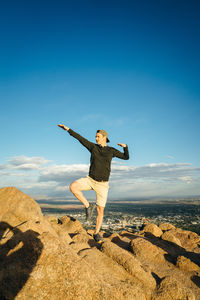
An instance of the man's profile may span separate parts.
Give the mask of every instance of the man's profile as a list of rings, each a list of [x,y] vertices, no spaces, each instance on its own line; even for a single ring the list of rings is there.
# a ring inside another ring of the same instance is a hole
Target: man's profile
[[[76,139],[85,147],[86,147],[91,154],[90,161],[89,175],[83,178],[77,180],[70,184],[70,190],[78,200],[82,202],[85,208],[86,214],[86,220],[90,220],[95,206],[94,204],[89,203],[81,191],[94,190],[96,194],[97,215],[95,231],[93,236],[96,242],[102,241],[99,232],[103,221],[104,211],[105,205],[106,205],[109,187],[109,178],[111,170],[111,164],[112,158],[116,157],[121,159],[128,160],[129,158],[128,145],[120,143],[118,145],[122,147],[124,151],[122,152],[112,147],[106,146],[109,141],[108,137],[108,133],[104,130],[97,130],[96,135],[96,143],[91,142],[86,139],[68,127],[63,124],[58,124],[59,127],[67,131],[70,135]]]

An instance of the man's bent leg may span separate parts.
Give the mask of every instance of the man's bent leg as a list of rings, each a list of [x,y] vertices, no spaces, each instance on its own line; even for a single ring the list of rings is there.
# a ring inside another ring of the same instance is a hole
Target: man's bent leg
[[[70,190],[78,200],[82,202],[85,207],[87,208],[89,207],[89,203],[85,197],[84,196],[81,190],[82,190],[81,185],[76,181],[70,184]]]
[[[91,190],[92,188],[88,182],[88,179],[86,178],[82,178],[77,181],[73,182],[70,186],[70,189],[71,191],[78,200],[82,202],[85,207],[86,221],[89,221],[92,217],[93,212],[95,208],[95,204],[90,204],[84,196],[82,192],[82,190]]]
[[[98,205],[97,208],[97,215],[96,222],[96,226],[94,234],[100,233],[99,232],[103,221],[104,213],[104,207]]]

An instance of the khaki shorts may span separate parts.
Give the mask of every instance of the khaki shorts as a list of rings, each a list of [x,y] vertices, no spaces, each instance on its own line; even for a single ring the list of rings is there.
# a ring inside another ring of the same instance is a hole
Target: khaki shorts
[[[108,181],[103,182],[99,182],[95,180],[88,176],[84,177],[77,180],[76,180],[81,186],[81,190],[86,190],[84,191],[93,190],[96,192],[96,204],[99,206],[105,207],[107,200],[108,193],[109,187]]]

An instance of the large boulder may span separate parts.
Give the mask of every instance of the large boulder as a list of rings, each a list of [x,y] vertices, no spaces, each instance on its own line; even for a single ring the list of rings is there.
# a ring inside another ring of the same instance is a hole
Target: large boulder
[[[139,237],[131,241],[130,246],[130,247],[136,258],[144,262],[148,262],[158,265],[156,264],[161,264],[165,263],[165,255],[168,253],[162,249],[159,247],[158,247],[146,239],[142,237]]]
[[[178,256],[176,264],[176,266],[182,270],[190,272],[195,271],[200,271],[200,267],[189,259],[184,256]]]
[[[163,233],[162,231],[157,225],[149,223],[150,224],[145,225],[143,229],[143,232],[150,233],[155,236],[158,237],[160,237]]]
[[[180,282],[176,278],[168,276],[166,276],[162,281],[155,295],[152,300],[196,300],[195,296],[191,290],[187,288]]]
[[[184,247],[186,250],[191,251],[195,251],[193,250],[200,247],[200,236],[199,236],[195,233],[190,231],[184,230],[180,228],[176,228],[171,230],[170,229],[170,234],[174,234],[172,235],[177,238],[180,242],[183,248]]]
[[[39,222],[43,219],[43,215],[42,214],[41,209],[34,199],[14,187],[6,187],[8,188],[4,188],[0,189],[0,221],[7,222],[9,222],[10,225],[15,226],[19,225],[20,223],[25,222],[30,220],[34,221]]]
[[[169,223],[161,223],[160,225],[159,223],[159,227],[162,231],[166,231],[170,230],[175,229],[175,226]]]
[[[167,231],[163,233],[161,237],[163,240],[173,243],[179,246],[182,246],[180,240],[176,237],[175,236],[171,231]]]
[[[64,216],[60,218],[59,221],[63,229],[67,231],[67,232],[72,234],[77,233],[83,232],[84,230],[82,226],[82,225],[79,220],[73,218],[73,217],[68,216]]]
[[[0,299],[77,299],[81,300],[90,299],[114,299],[114,293],[108,284],[98,277],[94,270],[89,267],[88,263],[81,259],[65,240],[63,236],[58,229],[54,229],[48,220],[45,220],[37,203],[30,197],[15,188],[3,188],[0,193],[0,201],[2,209],[0,216]],[[66,232],[65,225],[62,230]],[[69,226],[71,232],[73,226]],[[76,232],[76,225],[74,229]]]
[[[146,292],[144,287],[139,281],[134,278],[119,264],[111,258],[104,253],[102,253],[95,248],[87,249],[80,251],[80,255],[90,266],[94,270],[100,280],[101,277],[110,287],[114,291],[114,295],[115,299],[124,300],[146,300],[145,292]]]
[[[155,279],[154,279],[149,271],[144,269],[141,263],[129,252],[121,248],[109,241],[105,241],[102,245],[101,249],[103,253],[110,257],[120,265],[130,274],[134,277],[141,282],[142,282],[143,286],[151,289],[155,288],[156,284]]]
[[[27,232],[25,231],[31,230],[40,234],[44,232],[50,232],[52,235],[57,236],[55,231],[49,222],[45,219],[43,215],[40,207],[36,201],[33,198],[14,187],[9,187],[0,189],[0,222],[8,223],[10,227],[17,228],[22,232]],[[12,233],[10,229],[9,235]]]
[[[0,276],[1,280],[0,289],[0,299],[78,299],[82,300],[89,299],[102,299],[100,295],[105,299],[112,299],[112,292],[106,283],[99,279],[95,273],[83,259],[82,261],[68,245],[68,247],[57,238],[48,233],[44,233],[40,236],[30,231],[23,233],[18,230],[10,241],[3,245],[0,258],[1,266]]]

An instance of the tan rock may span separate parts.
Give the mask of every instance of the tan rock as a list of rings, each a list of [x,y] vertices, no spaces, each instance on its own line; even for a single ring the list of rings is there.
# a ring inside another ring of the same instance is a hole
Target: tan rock
[[[160,225],[159,223],[159,227],[162,231],[166,231],[170,230],[175,229],[175,226],[169,223],[161,223]]]
[[[130,244],[130,248],[136,257],[137,258],[142,261],[146,261],[157,264],[162,264],[165,262],[165,258],[164,255],[168,253],[167,252],[153,244],[149,241],[146,239],[142,237],[137,237],[137,238],[132,240]]]
[[[15,188],[0,189],[0,290],[0,299],[15,299],[20,300],[31,299],[36,300],[51,299],[59,300],[63,299],[90,300],[143,300],[194,299],[194,294],[199,300],[199,284],[200,272],[199,267],[200,263],[199,254],[200,237],[195,233],[177,228],[166,229],[170,226],[161,226],[165,232],[161,237],[166,237],[169,233],[181,242],[182,248],[159,237],[158,227],[153,224],[148,224],[145,231],[136,234],[126,232],[109,236],[102,232],[104,244],[96,243],[93,238],[93,230],[85,231],[79,221],[65,215],[60,220],[53,216],[43,216],[39,205],[30,197]],[[97,250],[102,247],[102,251]],[[157,290],[155,280],[157,280]]]
[[[191,251],[193,252],[195,248],[198,248],[198,244],[200,243],[200,236],[199,236],[195,233],[178,228],[172,230],[170,230],[170,233],[174,235],[181,243],[182,247],[186,249],[187,251]]]
[[[35,221],[39,221],[44,218],[43,217],[41,210],[39,206],[34,200],[34,199],[14,187],[8,187],[0,189],[0,208],[1,206],[0,215],[0,221],[7,222],[12,226],[16,226],[25,221],[33,220]]]
[[[85,231],[82,226],[82,225],[79,220],[72,218],[74,217],[66,216],[62,216],[64,217],[60,218],[61,225],[60,226],[64,229],[70,234],[81,232],[81,231]]]
[[[84,250],[80,252],[80,256],[87,262],[94,271],[98,278],[103,278],[106,283],[111,287],[111,289],[115,291],[114,294],[115,299],[132,300],[136,300],[140,299],[142,300],[146,300],[145,289],[138,280],[134,280],[130,274],[126,272],[124,268],[112,259],[103,253],[102,253],[95,248]]]
[[[82,250],[89,249],[91,248],[88,243],[80,242],[76,243],[78,242],[73,242],[70,244],[70,248],[74,250],[78,255]]]
[[[196,233],[189,231],[188,234],[187,244],[185,245],[187,249],[187,247],[191,250],[195,252],[200,253],[199,250],[200,252],[200,236]],[[198,250],[196,251],[193,250]],[[188,246],[189,244],[189,248]]]
[[[72,238],[73,241],[77,243],[77,242],[80,243],[88,243],[89,240],[93,240],[94,239],[85,232],[80,232],[82,233],[75,234]]]
[[[128,250],[130,246],[130,239],[125,236],[122,236],[117,233],[113,233],[108,239],[112,241],[112,242],[116,244],[120,247],[124,249]]]
[[[200,271],[200,267],[196,264],[190,260],[190,259],[183,256],[179,256],[177,259],[177,261],[176,265],[179,269],[190,272],[195,271]]]
[[[72,242],[72,240],[70,236],[66,230],[62,230],[64,229],[58,224],[52,223],[51,227],[52,225],[52,227],[58,235],[60,239],[64,242],[68,244]]]
[[[93,235],[95,231],[94,229],[88,229],[87,232],[90,236],[94,236]]]
[[[60,218],[59,217],[59,222],[62,224],[67,224],[71,219],[71,217],[69,216],[65,216],[67,215],[63,216]],[[74,218],[74,220],[75,220],[75,219]]]
[[[56,233],[55,231],[47,220],[43,216],[41,210],[39,206],[34,199],[14,187],[9,187],[0,189],[0,208],[1,206],[0,215],[0,221],[2,224],[7,223],[12,227],[19,229],[21,232],[25,232],[31,230],[41,234],[44,232],[49,232],[56,237]]]
[[[32,230],[40,234],[45,233],[43,232],[48,232],[55,236],[57,236],[56,232],[49,222],[44,219],[38,222],[33,221],[35,220],[30,220],[26,222],[22,223],[24,224],[19,224],[17,227],[23,232],[27,231],[28,230]]]
[[[156,284],[155,280],[152,276],[150,272],[145,271],[141,264],[132,254],[125,250],[119,247],[113,243],[109,241],[107,241],[102,244],[102,249],[101,247],[102,252],[115,261],[120,265],[130,274],[139,280],[142,284],[148,288],[152,289],[155,288]]]
[[[175,237],[171,231],[167,231],[163,233],[161,237],[163,240],[171,242],[178,245],[178,246],[182,246],[180,240],[176,237]]]
[[[150,223],[146,225],[145,226],[142,231],[145,232],[151,233],[152,234],[157,237],[160,237],[163,233],[161,229],[156,225],[154,224],[150,224]]]
[[[0,299],[78,299],[82,300],[89,299],[114,299],[114,291],[101,278],[97,278],[96,274],[91,269],[86,262],[79,258],[72,249],[57,238],[48,233],[44,233],[40,235],[30,230],[26,232],[22,232],[18,229],[14,229],[12,238],[3,245],[1,245],[0,258],[1,267],[0,276]],[[4,230],[6,230],[6,224],[4,224]]]
[[[189,289],[184,286],[175,278],[168,276],[166,276],[162,281],[155,295],[152,299],[153,300],[195,300],[195,296],[190,289]]]
[[[56,216],[52,215],[45,215],[44,218],[46,220],[51,224],[58,224],[58,218]]]

